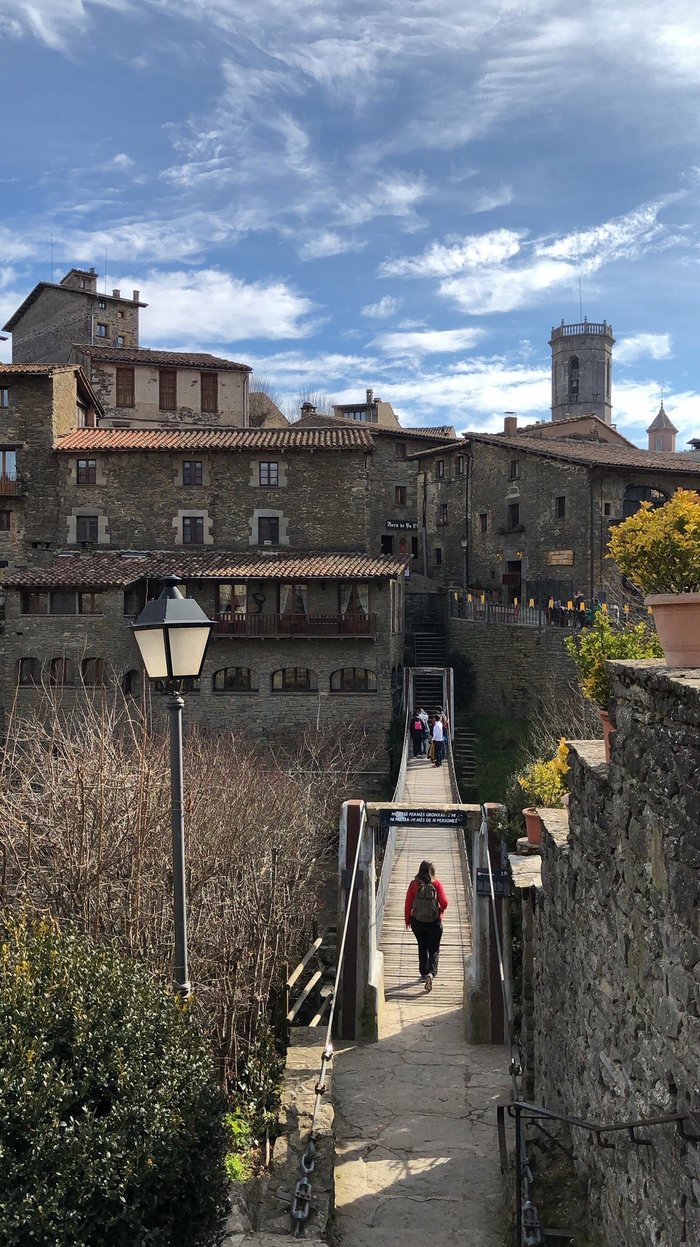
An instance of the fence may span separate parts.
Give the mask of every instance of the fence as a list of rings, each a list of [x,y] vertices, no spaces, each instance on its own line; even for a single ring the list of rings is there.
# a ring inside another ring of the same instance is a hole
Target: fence
[[[577,601],[572,599],[562,600],[550,598],[542,602],[527,597],[505,604],[489,601],[484,594],[453,590],[449,594],[449,617],[480,623],[518,625],[538,628],[549,627],[561,627],[576,630],[590,625],[596,612],[600,610],[607,612],[616,625],[631,622],[649,621],[651,611],[635,603],[626,602],[622,605],[602,603],[596,600],[592,603],[582,598]]]

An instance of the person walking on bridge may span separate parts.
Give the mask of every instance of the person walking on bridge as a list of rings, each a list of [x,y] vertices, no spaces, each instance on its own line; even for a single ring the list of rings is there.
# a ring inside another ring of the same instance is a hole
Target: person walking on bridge
[[[444,754],[444,738],[442,720],[438,714],[433,722],[432,733],[432,737],[434,745],[435,758],[434,765],[438,767],[442,765]]]
[[[419,974],[425,985],[425,991],[430,992],[438,970],[439,950],[443,932],[442,917],[448,906],[448,901],[443,887],[437,878],[434,863],[424,859],[420,864],[416,877],[409,884],[405,900],[405,927],[412,930],[418,944]]]

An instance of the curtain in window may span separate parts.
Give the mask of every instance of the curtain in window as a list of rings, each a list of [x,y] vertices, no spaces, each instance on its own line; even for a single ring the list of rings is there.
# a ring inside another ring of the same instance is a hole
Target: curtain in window
[[[341,614],[344,619],[349,612],[351,604],[353,588],[353,585],[348,583],[341,583],[340,589],[341,599]]]

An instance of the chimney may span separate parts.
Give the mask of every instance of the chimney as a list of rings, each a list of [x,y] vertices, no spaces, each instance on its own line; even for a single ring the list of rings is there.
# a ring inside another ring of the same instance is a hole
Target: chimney
[[[366,402],[369,406],[373,401],[373,389],[369,388],[366,391]]]
[[[517,415],[513,412],[504,412],[504,423],[503,434],[511,436],[517,432]]]
[[[133,301],[134,303],[138,303],[140,298],[140,291],[136,289],[134,290],[133,291]]]
[[[112,292],[112,297],[116,299],[120,299],[121,295],[120,289],[113,289]]]
[[[301,404],[301,417],[311,415],[316,413],[316,406],[307,400]]]

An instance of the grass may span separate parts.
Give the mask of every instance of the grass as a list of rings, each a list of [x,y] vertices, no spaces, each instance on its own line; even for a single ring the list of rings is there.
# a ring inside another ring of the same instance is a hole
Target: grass
[[[509,781],[522,760],[523,750],[527,743],[530,727],[528,720],[495,716],[471,715],[468,711],[457,715],[457,726],[474,734],[475,784],[468,787],[464,782],[460,783],[460,791],[464,801],[504,801]]]

